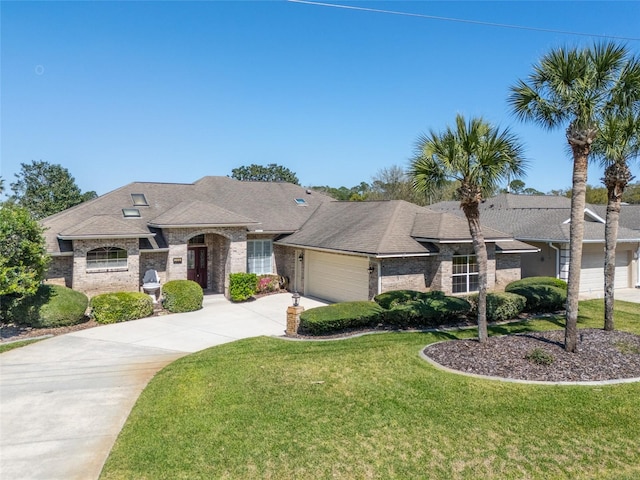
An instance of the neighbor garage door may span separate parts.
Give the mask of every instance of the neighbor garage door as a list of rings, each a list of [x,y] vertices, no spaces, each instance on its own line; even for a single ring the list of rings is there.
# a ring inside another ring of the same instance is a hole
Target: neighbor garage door
[[[335,302],[345,301],[368,300],[369,288],[368,258],[364,257],[351,256],[312,251],[307,251],[306,258],[305,294]]]
[[[580,290],[585,293],[590,292],[603,292],[604,288],[604,252],[602,244],[587,244],[583,246],[583,253],[581,271]],[[631,257],[629,250],[619,250],[616,255],[615,282],[615,288],[629,288],[629,281]]]

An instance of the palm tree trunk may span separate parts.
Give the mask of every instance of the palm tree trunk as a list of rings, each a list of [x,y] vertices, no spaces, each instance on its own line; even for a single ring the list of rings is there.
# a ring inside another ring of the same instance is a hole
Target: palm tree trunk
[[[580,285],[580,279],[584,230],[584,213],[586,201],[587,166],[590,143],[579,141],[574,142],[572,138],[568,136],[569,142],[573,152],[574,161],[573,170],[570,227],[570,251],[567,298],[565,337],[565,350],[569,352],[575,352],[577,348],[577,325]]]
[[[627,184],[632,178],[631,173],[626,163],[619,163],[615,162],[606,168],[604,182],[607,188],[608,200],[606,213],[605,236],[604,290],[605,309],[604,330],[610,331],[614,330],[614,301],[616,248],[618,229],[621,206],[621,198]]]
[[[610,331],[614,330],[614,289],[615,277],[616,247],[620,208],[620,200],[613,200],[610,191],[608,194],[608,201],[606,214],[605,235],[605,251],[604,274],[604,297],[605,309],[604,330]]]
[[[478,321],[478,339],[480,343],[484,343],[488,340],[486,307],[488,257],[483,234],[481,230],[479,218],[479,210],[477,202],[461,206],[467,218],[472,239],[474,252],[476,256],[478,267],[478,279],[479,287],[477,308],[478,312],[477,323]]]

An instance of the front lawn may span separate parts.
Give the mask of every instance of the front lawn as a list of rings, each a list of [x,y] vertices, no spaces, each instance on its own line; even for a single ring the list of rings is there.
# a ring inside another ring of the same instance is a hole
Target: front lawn
[[[133,410],[105,466],[102,479],[295,479],[367,479],[479,479],[539,478],[630,479],[640,476],[640,384],[589,387],[524,385],[481,380],[439,371],[419,358],[420,349],[433,341],[475,336],[474,330],[440,333],[384,333],[337,341],[296,342],[263,337],[230,343],[182,358],[160,372],[144,391]],[[616,327],[640,334],[639,306],[617,301]],[[559,318],[552,318],[494,328],[493,333],[561,328]],[[602,301],[581,302],[580,327],[601,327]]]

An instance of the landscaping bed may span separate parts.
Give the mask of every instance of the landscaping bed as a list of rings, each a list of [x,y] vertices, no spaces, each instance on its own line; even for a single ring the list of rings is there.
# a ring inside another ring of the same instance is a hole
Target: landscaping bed
[[[425,348],[424,353],[428,358],[448,368],[468,373],[522,380],[557,382],[598,381],[631,378],[640,378],[640,336],[628,332],[618,331],[609,332],[599,329],[580,329],[577,352],[571,354],[564,349],[564,330],[557,330],[490,337],[484,345],[474,339],[438,342]]]

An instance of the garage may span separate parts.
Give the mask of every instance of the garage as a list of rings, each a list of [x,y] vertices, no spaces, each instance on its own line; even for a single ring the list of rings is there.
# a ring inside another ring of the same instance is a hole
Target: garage
[[[583,247],[581,270],[580,291],[584,293],[604,291],[604,246],[601,244],[585,244]],[[630,250],[617,250],[616,255],[615,278],[614,288],[626,288],[630,287],[631,261],[632,255]]]
[[[313,296],[335,302],[346,301],[369,300],[369,262],[367,257],[344,255],[313,251],[307,251],[305,258],[306,262],[305,295]]]

